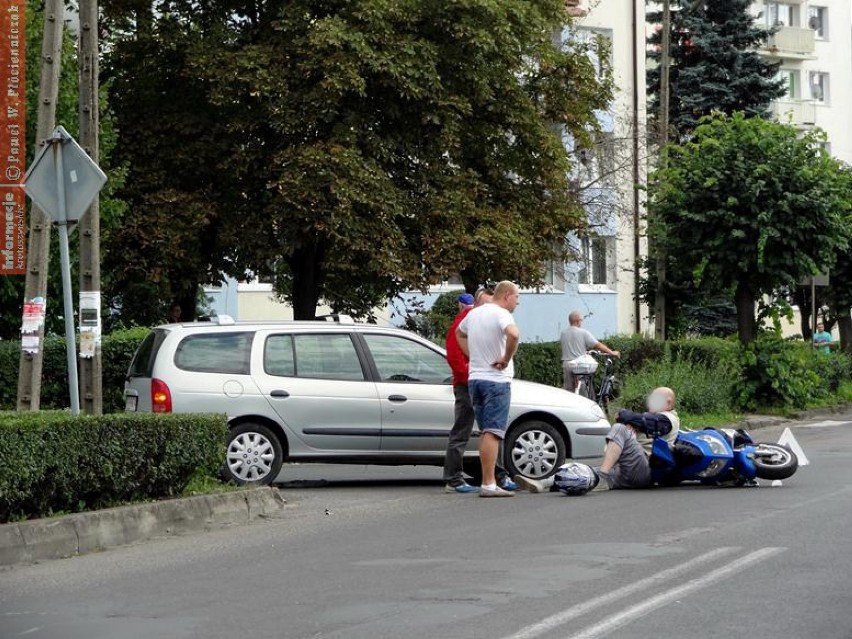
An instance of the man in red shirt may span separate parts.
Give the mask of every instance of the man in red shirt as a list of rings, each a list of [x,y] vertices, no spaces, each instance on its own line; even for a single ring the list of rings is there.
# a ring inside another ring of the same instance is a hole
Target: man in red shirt
[[[462,293],[457,300],[459,311],[446,336],[447,359],[452,371],[455,402],[455,420],[449,435],[443,474],[446,493],[472,493],[478,491],[478,487],[467,484],[463,476],[463,460],[465,449],[473,429],[475,419],[468,386],[469,360],[459,346],[456,335],[456,331],[460,323],[472,308],[491,301],[492,295],[490,289],[482,289],[477,293],[476,300],[470,293]],[[499,483],[504,489],[517,490],[517,485],[512,482],[507,473],[498,462],[497,474]]]

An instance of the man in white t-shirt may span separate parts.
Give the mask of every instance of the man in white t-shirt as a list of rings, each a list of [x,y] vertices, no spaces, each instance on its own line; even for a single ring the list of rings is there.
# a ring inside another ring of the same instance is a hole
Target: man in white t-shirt
[[[495,287],[492,303],[475,308],[468,313],[459,325],[456,333],[460,348],[469,358],[469,378],[468,385],[476,419],[481,433],[479,447],[483,478],[480,493],[480,497],[509,497],[515,494],[497,486],[495,474],[496,462],[508,422],[511,393],[511,381],[514,375],[513,357],[519,344],[519,331],[511,314],[519,303],[519,289],[512,281],[502,281]]]

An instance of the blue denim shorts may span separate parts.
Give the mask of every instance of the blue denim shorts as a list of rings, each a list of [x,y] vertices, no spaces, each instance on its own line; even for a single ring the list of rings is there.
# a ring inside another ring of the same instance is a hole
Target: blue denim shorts
[[[476,420],[480,432],[489,432],[502,439],[504,438],[508,420],[511,396],[511,382],[495,382],[483,380],[469,380],[469,390]]]

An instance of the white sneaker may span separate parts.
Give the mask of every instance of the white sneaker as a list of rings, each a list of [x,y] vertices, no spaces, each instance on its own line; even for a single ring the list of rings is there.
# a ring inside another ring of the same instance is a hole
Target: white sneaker
[[[521,488],[531,493],[543,493],[549,491],[549,486],[546,486],[544,481],[531,479],[521,475],[514,476],[514,482]]]
[[[514,497],[516,493],[509,491],[505,490],[499,487],[488,488],[484,487],[480,487],[479,496],[485,498],[493,498]]]

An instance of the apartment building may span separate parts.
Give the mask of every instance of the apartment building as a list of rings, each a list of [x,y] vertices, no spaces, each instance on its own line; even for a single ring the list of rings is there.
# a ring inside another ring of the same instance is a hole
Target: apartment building
[[[778,29],[761,49],[761,54],[772,60],[780,62],[779,73],[786,83],[787,94],[772,105],[772,110],[779,121],[788,122],[802,129],[821,128],[827,133],[827,147],[835,157],[852,165],[852,84],[852,2],[848,0],[786,0],[782,2],[756,1],[751,9],[766,26]]]

